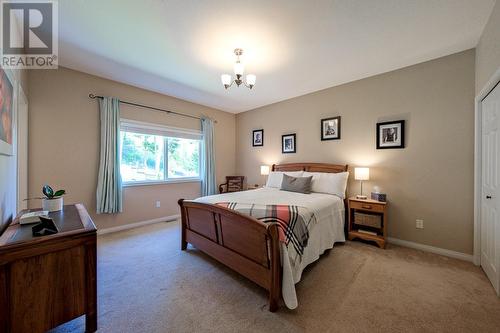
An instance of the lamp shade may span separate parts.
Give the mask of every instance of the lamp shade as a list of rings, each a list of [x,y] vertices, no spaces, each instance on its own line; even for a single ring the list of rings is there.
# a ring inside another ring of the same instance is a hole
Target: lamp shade
[[[231,75],[227,74],[222,74],[221,76],[221,80],[224,86],[225,85],[230,85],[231,83]]]
[[[369,180],[369,168],[365,167],[359,167],[355,168],[355,180]]]
[[[267,165],[263,165],[260,167],[260,171],[261,175],[269,175],[270,171],[270,167]]]
[[[243,75],[244,71],[244,65],[242,63],[238,62],[234,64],[234,73],[237,75]]]
[[[255,85],[256,81],[256,75],[252,74],[248,74],[246,77],[246,83],[251,86]]]

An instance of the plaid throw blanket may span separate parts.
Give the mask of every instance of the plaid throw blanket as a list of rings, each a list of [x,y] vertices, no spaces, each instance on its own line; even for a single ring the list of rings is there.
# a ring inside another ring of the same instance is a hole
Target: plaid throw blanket
[[[249,215],[265,223],[269,223],[274,222],[278,223],[279,237],[280,242],[284,243],[287,247],[290,257],[297,257],[292,254],[296,253],[298,257],[302,256],[308,243],[309,235],[309,228],[316,220],[316,216],[306,208],[292,205],[265,205],[249,204],[230,202],[222,202],[217,205],[240,212],[244,214]]]

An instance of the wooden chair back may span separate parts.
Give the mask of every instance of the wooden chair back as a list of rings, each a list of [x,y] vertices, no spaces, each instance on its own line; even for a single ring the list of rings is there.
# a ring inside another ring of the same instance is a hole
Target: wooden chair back
[[[243,189],[244,176],[226,176],[226,183],[219,185],[219,191],[220,193],[231,192],[235,192],[242,191]]]

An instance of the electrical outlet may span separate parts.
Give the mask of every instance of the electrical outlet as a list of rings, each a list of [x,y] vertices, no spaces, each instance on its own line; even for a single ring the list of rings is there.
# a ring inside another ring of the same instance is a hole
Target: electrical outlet
[[[161,202],[160,201],[156,201],[156,208],[160,208],[161,206]]]
[[[422,219],[417,219],[416,222],[416,228],[419,229],[424,229],[424,220]]]

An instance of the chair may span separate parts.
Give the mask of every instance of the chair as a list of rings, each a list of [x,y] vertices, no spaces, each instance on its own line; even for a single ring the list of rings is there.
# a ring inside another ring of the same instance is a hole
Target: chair
[[[244,176],[226,176],[226,182],[222,184],[219,185],[219,193],[235,192],[243,190],[243,186]],[[225,191],[224,189],[225,186]]]

